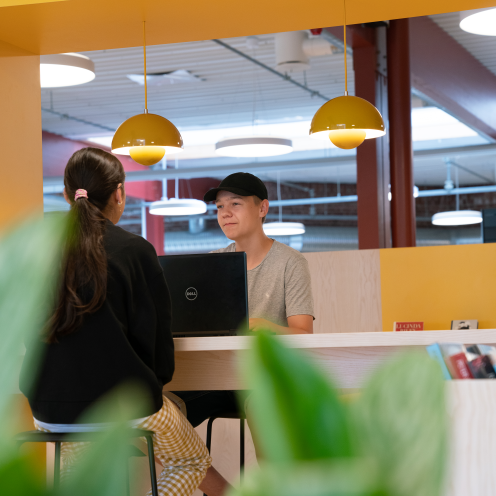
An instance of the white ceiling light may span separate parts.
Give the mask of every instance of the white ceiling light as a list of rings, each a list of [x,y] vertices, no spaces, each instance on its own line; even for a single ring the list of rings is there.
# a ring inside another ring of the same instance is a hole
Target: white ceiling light
[[[477,9],[460,12],[460,28],[465,31],[474,34],[481,35],[496,36],[496,8],[490,8],[488,9]]]
[[[215,146],[217,154],[230,157],[260,157],[281,155],[289,153],[293,151],[292,142],[290,139],[271,137],[255,136],[253,137],[227,138],[217,142]]]
[[[83,55],[75,53],[66,53],[62,54],[44,55],[40,56],[40,82],[42,88],[53,87],[60,87],[78,85],[92,81],[95,77],[95,70],[93,61],[87,57]]]
[[[302,223],[290,222],[272,222],[263,225],[263,230],[267,236],[281,236],[300,235],[305,233],[305,227]]]
[[[455,226],[464,225],[477,224],[482,222],[482,216],[481,212],[477,211],[469,210],[459,210],[455,211],[451,211],[436,213],[432,218],[432,224],[440,226]]]
[[[164,199],[152,203],[149,208],[149,214],[167,216],[181,216],[202,214],[206,212],[207,208],[206,203],[200,200],[194,199],[180,199],[175,198],[171,199]]]
[[[175,185],[175,198],[169,199],[167,197],[167,179],[162,179],[162,185],[163,195],[161,200],[153,202],[150,206],[149,209],[150,214],[166,216],[183,216],[203,214],[207,211],[207,206],[204,201],[196,199],[179,199],[179,181],[176,176]],[[162,168],[164,171],[167,167],[166,161],[165,157],[162,161]],[[175,157],[175,168],[178,169],[178,159]]]
[[[265,224],[263,224],[263,228],[264,232],[267,236],[285,236],[300,235],[305,233],[305,227],[302,223],[288,222],[282,222],[282,215],[281,197],[280,178],[280,172],[277,172],[277,196],[279,203],[279,221]]]
[[[204,81],[204,79],[192,74],[189,70],[180,69],[178,70],[160,73],[147,73],[146,79],[148,86],[160,86],[166,84],[193,83]],[[144,85],[145,78],[144,74],[128,74],[127,77],[132,81],[141,85]]]

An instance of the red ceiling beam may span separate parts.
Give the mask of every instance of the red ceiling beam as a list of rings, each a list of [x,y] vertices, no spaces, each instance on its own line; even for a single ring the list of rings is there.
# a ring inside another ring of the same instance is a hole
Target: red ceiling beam
[[[57,176],[63,176],[66,165],[69,159],[77,150],[90,146],[109,151],[106,147],[87,142],[72,140],[63,137],[59,135],[43,131],[42,136],[43,170],[44,177]],[[160,199],[162,194],[162,186],[160,181],[136,182],[126,184],[126,193],[130,196],[142,199],[146,201],[154,201]],[[122,156],[118,157],[122,164],[126,172],[146,169],[147,168],[134,162],[130,157]]]
[[[43,131],[42,135],[43,169],[44,177],[63,176],[67,162],[74,152],[80,149],[90,146],[109,151],[106,147],[95,144],[82,141],[78,141],[65,138],[59,135]],[[126,193],[130,196],[148,201],[152,201],[159,200],[162,196],[162,185],[161,181],[140,181],[126,184]],[[179,185],[179,193],[180,197],[190,197],[203,200],[203,196],[208,189],[217,187],[219,180],[206,177],[208,178],[197,178],[189,180],[180,180]],[[133,161],[130,157],[119,155],[118,157],[126,171],[147,170],[148,168],[140,165]],[[175,193],[175,181],[168,181],[168,198],[174,197]]]
[[[412,86],[464,122],[491,138],[496,139],[496,76],[432,20],[427,17],[410,18],[410,50],[412,81]]]

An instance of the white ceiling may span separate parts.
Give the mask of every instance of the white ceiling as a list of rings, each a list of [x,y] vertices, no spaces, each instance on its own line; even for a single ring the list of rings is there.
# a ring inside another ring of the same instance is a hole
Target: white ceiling
[[[245,126],[283,123],[285,128],[290,123],[308,121],[324,101],[281,79],[212,41],[197,42],[147,47],[147,67],[149,74],[185,69],[204,80],[200,82],[149,87],[148,106],[150,112],[161,114],[176,124],[185,137],[194,135],[199,140],[207,129],[215,135],[216,129]],[[114,129],[127,118],[144,110],[144,87],[129,80],[125,75],[143,72],[143,52],[141,48],[84,52],[95,62],[96,80],[81,86],[41,90],[42,107]],[[311,58],[311,67],[307,72],[290,75],[295,79],[311,88],[330,98],[342,95],[344,88],[343,54]],[[460,30],[457,23],[458,14],[447,14],[433,17],[436,22],[496,74],[496,39],[471,35]],[[284,179],[292,181],[352,182],[356,181],[356,166],[348,164],[324,168],[293,170],[284,172]],[[108,131],[43,111],[43,129],[75,139],[111,135]],[[447,175],[443,156],[415,158],[415,181],[420,186],[442,186]],[[477,137],[460,137],[460,130],[452,122],[443,124],[439,140],[415,141],[416,149],[447,147],[456,145],[484,143],[484,139]],[[262,35],[257,49],[248,48],[245,38],[228,39],[223,41],[270,66],[275,67],[275,35]],[[454,157],[460,164],[496,182],[496,152],[481,155]],[[180,162],[183,167],[215,164],[239,163],[241,169],[247,161],[213,158],[212,143],[192,146],[202,147],[203,159],[192,159],[199,150],[187,149]],[[340,151],[330,146],[323,149],[295,152],[284,157],[285,161],[339,156]],[[460,185],[485,184],[482,180],[464,171],[459,171]],[[354,73],[349,70],[349,90],[353,95]],[[413,131],[425,135],[430,131],[426,127]],[[301,146],[305,149],[306,136],[300,136]],[[274,174],[267,173],[263,179],[273,179]],[[352,68],[352,59],[348,56],[348,67]]]
[[[312,98],[310,94],[262,69],[245,59],[211,41],[205,41],[147,47],[147,71],[151,73],[185,69],[202,78],[203,82],[149,87],[148,106],[150,112],[160,114],[171,120],[181,129],[211,127],[252,123],[254,107],[256,120],[290,121],[299,116],[309,119],[324,102],[320,99]],[[125,75],[135,73],[143,73],[143,48],[130,48],[83,53],[94,61],[96,69],[96,79],[86,85],[42,91],[42,107],[50,108],[52,92],[53,110],[100,124],[116,128],[121,122],[135,114],[144,111],[144,87],[129,80]],[[341,95],[344,90],[344,76],[342,55],[336,55],[312,59],[311,69],[306,74],[308,86],[331,98]],[[271,67],[275,66],[274,35],[259,36],[260,44],[255,50],[246,47],[246,38],[232,38],[223,41],[263,62]],[[58,134],[85,137],[88,133],[99,134],[99,129],[43,113],[43,127]],[[303,72],[292,76],[300,82],[304,82]],[[348,84],[353,92],[353,73]]]
[[[461,30],[459,26],[460,19],[459,12],[450,13],[431,16],[429,17],[434,21],[468,51],[485,66],[496,75],[496,37],[475,35]]]

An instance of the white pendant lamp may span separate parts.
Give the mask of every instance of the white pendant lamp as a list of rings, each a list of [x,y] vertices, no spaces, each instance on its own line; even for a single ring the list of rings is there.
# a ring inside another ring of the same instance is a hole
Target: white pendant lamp
[[[365,139],[377,138],[386,134],[384,123],[381,114],[374,105],[362,98],[348,95],[347,77],[346,10],[345,0],[344,1],[344,57],[345,79],[345,90],[344,95],[333,99],[322,105],[313,117],[309,133],[312,138],[318,139],[329,140],[337,147],[343,149],[352,149],[362,144]]]
[[[302,223],[290,222],[272,222],[263,225],[263,230],[267,236],[283,236],[300,235],[305,233],[305,227]]]
[[[83,55],[75,53],[63,53],[65,54],[40,55],[40,84],[42,88],[49,88],[70,86],[83,84],[92,81],[95,77],[95,69],[93,61],[87,57]]]
[[[458,210],[454,211],[450,211],[437,213],[433,215],[432,220],[432,224],[440,226],[457,226],[466,225],[477,224],[482,222],[482,213],[478,211],[468,210]]]
[[[216,143],[216,151],[219,155],[231,157],[262,157],[282,155],[293,151],[292,140],[278,137],[272,137],[255,136],[251,137],[227,138]]]
[[[203,201],[195,199],[180,199],[176,198],[170,199],[163,198],[162,200],[154,202],[150,205],[149,210],[150,214],[166,216],[183,216],[201,214],[205,213],[207,209],[206,205]]]
[[[263,226],[264,233],[268,236],[285,236],[300,235],[305,233],[305,228],[304,224],[300,223],[292,222],[282,222],[282,207],[283,206],[279,205],[279,222],[264,223]],[[281,202],[280,179],[280,174],[278,171],[277,176],[277,191],[278,201]]]
[[[154,165],[162,160],[165,154],[169,154],[181,152],[183,148],[183,143],[182,138],[178,130],[173,123],[161,116],[156,114],[149,114],[147,104],[146,50],[145,21],[143,24],[144,81],[145,99],[145,106],[144,113],[136,115],[128,119],[121,124],[116,131],[113,137],[111,147],[112,152],[116,154],[130,155],[133,160],[141,165],[148,166]]]
[[[226,137],[215,144],[216,154],[227,157],[245,158],[254,157],[267,157],[287,154],[293,152],[293,147],[292,140],[280,137],[268,136],[258,136],[254,135],[250,136]],[[255,120],[257,103],[256,90],[253,91],[253,105],[252,124],[253,132],[255,132]],[[253,72],[253,80],[255,84],[255,73]],[[255,89],[258,85],[254,84]]]
[[[179,199],[179,181],[176,176],[175,193],[175,198],[169,199],[167,197],[167,180],[163,179],[163,195],[161,200],[153,202],[150,206],[149,209],[150,214],[166,216],[183,216],[203,214],[207,211],[207,204],[201,200],[193,199]],[[163,170],[167,169],[165,159],[162,163]],[[178,169],[178,161],[176,157],[175,169]]]
[[[496,36],[496,8],[477,9],[460,12],[460,28],[465,31],[470,33],[479,35]]]

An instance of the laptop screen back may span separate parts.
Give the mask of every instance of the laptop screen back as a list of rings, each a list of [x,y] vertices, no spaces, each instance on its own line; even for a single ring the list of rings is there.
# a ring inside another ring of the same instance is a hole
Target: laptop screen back
[[[246,256],[244,252],[234,253],[160,256],[159,261],[164,271],[165,278],[169,288],[172,304],[172,332],[175,337],[186,336],[233,335],[241,327],[246,327],[248,323],[248,310]]]

